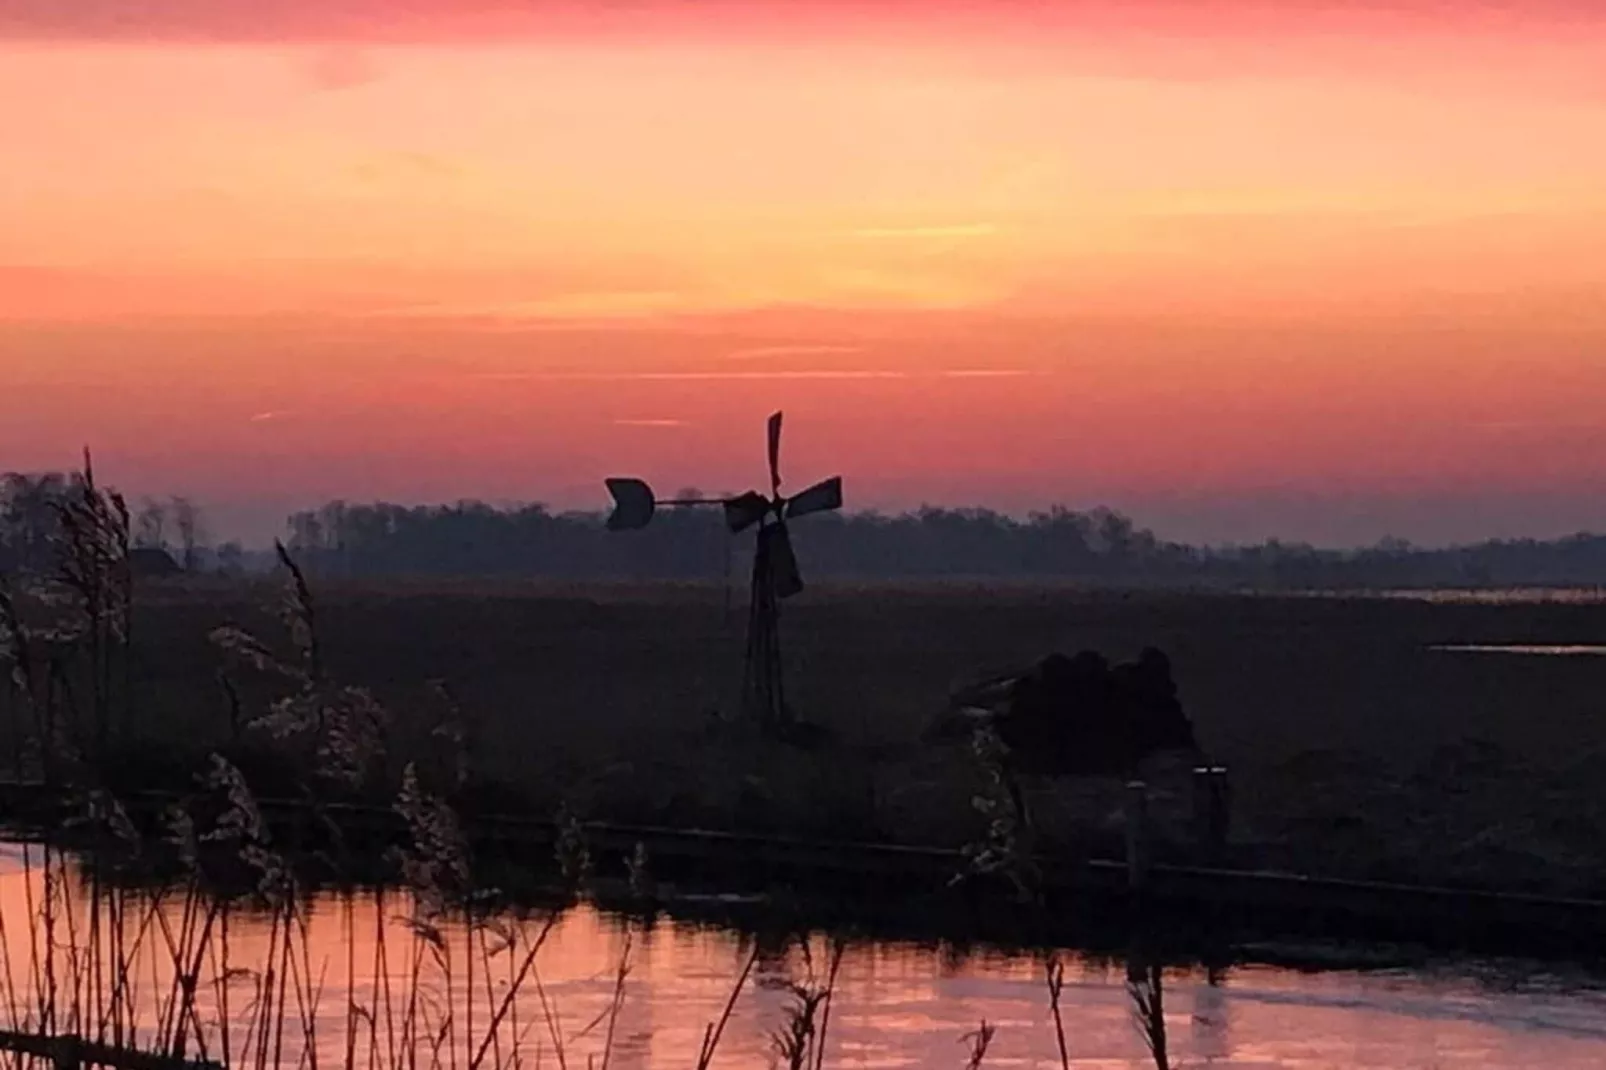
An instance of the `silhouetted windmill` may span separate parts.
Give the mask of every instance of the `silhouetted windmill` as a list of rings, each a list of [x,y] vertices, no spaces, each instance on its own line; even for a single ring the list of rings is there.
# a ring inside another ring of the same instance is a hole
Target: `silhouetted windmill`
[[[800,593],[804,585],[789,535],[788,521],[812,514],[840,509],[843,503],[842,478],[835,476],[815,484],[788,499],[781,494],[780,455],[783,415],[777,411],[768,420],[769,496],[753,490],[732,498],[692,498],[657,500],[647,482],[636,478],[611,478],[605,483],[616,505],[606,525],[611,532],[645,528],[659,506],[721,506],[729,532],[738,533],[756,527],[743,692],[744,711],[768,729],[785,725],[791,720],[785,700],[778,623],[780,601]]]

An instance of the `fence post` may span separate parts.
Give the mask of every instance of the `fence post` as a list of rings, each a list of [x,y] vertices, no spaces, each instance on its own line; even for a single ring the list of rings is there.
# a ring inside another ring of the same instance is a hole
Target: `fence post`
[[[1138,892],[1147,888],[1150,846],[1149,841],[1147,784],[1139,779],[1127,782],[1125,803],[1126,821],[1126,850],[1129,890]]]
[[[73,1036],[59,1037],[55,1042],[52,1060],[54,1070],[81,1070],[80,1044],[77,1037]]]
[[[1196,841],[1201,858],[1209,864],[1219,864],[1225,852],[1230,816],[1230,809],[1227,771],[1223,766],[1196,766],[1193,771],[1193,811]]]

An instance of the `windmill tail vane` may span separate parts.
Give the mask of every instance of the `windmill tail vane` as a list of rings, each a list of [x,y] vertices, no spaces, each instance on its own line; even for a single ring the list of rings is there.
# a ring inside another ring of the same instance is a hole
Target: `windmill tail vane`
[[[720,506],[728,529],[733,535],[756,527],[742,705],[749,716],[766,726],[779,726],[792,720],[785,702],[778,624],[780,602],[801,592],[805,586],[789,533],[788,520],[843,508],[843,483],[839,475],[814,484],[789,499],[782,495],[780,467],[783,416],[776,411],[767,423],[767,456],[770,481],[769,496],[755,490],[731,497],[711,499],[656,499],[645,480],[618,477],[605,481],[615,505],[606,525],[610,531],[628,531],[646,527],[660,506]]]

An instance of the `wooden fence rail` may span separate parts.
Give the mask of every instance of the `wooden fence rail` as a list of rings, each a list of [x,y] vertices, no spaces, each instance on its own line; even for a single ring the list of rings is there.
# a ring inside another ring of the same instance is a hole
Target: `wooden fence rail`
[[[54,1036],[0,1030],[0,1051],[50,1060],[56,1070],[76,1070],[88,1066],[108,1067],[114,1070],[224,1070],[222,1064],[205,1060],[190,1060],[109,1045],[70,1035]]]

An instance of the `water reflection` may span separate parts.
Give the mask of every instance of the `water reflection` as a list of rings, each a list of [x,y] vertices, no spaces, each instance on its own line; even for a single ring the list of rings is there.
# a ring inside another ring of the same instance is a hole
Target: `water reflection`
[[[1223,1065],[1231,1056],[1231,1037],[1229,1004],[1224,990],[1225,979],[1224,971],[1212,968],[1206,973],[1202,984],[1194,985],[1190,1018],[1189,1042],[1195,1057],[1203,1067]]]
[[[710,1024],[719,1021],[745,963],[752,961],[752,976],[734,1002],[712,1067],[768,1067],[799,989],[827,980],[833,949],[818,936],[807,945],[680,922],[628,920],[579,906],[552,923],[520,994],[499,1012],[518,978],[524,942],[482,959],[470,951],[494,946],[495,933],[450,925],[424,939],[407,927],[404,895],[319,897],[304,915],[304,957],[278,960],[313,996],[303,1007],[292,997],[277,1065],[297,1066],[311,1048],[325,1064],[382,1067],[407,1045],[390,1034],[404,993],[415,992],[430,1033],[449,1023],[482,1043],[465,1045],[456,1065],[505,1065],[564,1066],[604,1065],[627,1070],[695,1066]],[[1154,1065],[1133,999],[1143,995],[1172,1065],[1250,1068],[1546,1067],[1553,1070],[1599,1066],[1606,1035],[1606,999],[1588,992],[1502,991],[1468,978],[1410,972],[1305,974],[1273,968],[1159,969],[1139,953],[1133,967],[1065,955],[1060,993],[1067,1058],[1073,1067],[1134,1070]],[[848,945],[836,968],[826,1040],[825,1067],[963,1067],[980,1022],[994,1029],[984,1067],[1060,1066],[1045,960],[1025,955],[890,943]],[[50,894],[59,902],[54,939],[81,946],[77,959],[56,958],[55,984],[86,993],[96,973],[82,950],[93,927],[116,924],[135,965],[125,998],[139,1009],[145,1038],[154,1035],[172,973],[170,948],[196,920],[175,896],[147,915],[131,909],[108,922],[70,870],[48,889],[35,847],[26,867],[16,847],[0,877],[0,938],[12,1028],[24,1028],[47,946],[33,922]],[[231,914],[200,962],[195,1013],[210,1054],[219,1054],[225,1025],[234,1031],[236,1055],[250,1022],[253,994],[276,954],[271,926],[262,916]],[[76,1018],[55,1027],[93,1031],[92,999],[79,998]],[[417,1065],[432,1062],[426,1034]],[[538,916],[523,923],[534,933],[546,923]]]
[[[1457,653],[1488,653],[1539,656],[1606,656],[1606,645],[1570,644],[1440,644],[1429,648],[1435,651]]]
[[[1456,605],[1595,605],[1606,603],[1606,588],[1598,587],[1565,588],[1543,587],[1515,587],[1511,588],[1408,588],[1320,590],[1298,592],[1301,596],[1342,600],[1362,598],[1401,600]]]

